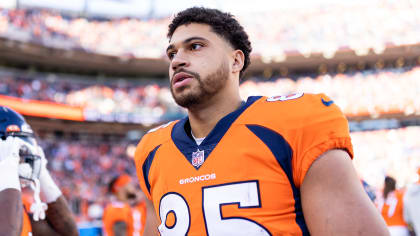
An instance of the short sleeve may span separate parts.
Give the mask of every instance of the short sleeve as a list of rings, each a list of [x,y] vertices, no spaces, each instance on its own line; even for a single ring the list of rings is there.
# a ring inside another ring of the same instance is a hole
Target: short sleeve
[[[331,99],[322,94],[319,95],[313,95],[313,98],[308,100],[307,106],[309,110],[305,112],[305,116],[301,117],[302,121],[302,125],[300,130],[296,130],[296,138],[294,146],[294,178],[295,184],[299,187],[302,183],[307,172],[314,161],[325,152],[332,149],[344,149],[352,159],[353,157],[353,150],[349,130],[348,122],[346,118],[339,108],[339,107],[335,105]]]
[[[176,122],[172,121],[151,130],[145,135],[142,138],[137,146],[134,157],[139,184],[146,197],[151,201],[151,191],[153,188],[152,184],[149,180],[150,173],[152,166],[153,161],[158,148],[164,143],[168,140],[170,140],[172,127]]]

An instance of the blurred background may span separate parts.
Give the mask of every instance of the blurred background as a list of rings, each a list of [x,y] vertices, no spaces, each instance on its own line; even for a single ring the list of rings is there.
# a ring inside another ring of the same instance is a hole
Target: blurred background
[[[206,6],[232,12],[248,32],[253,46],[252,63],[241,83],[241,94],[244,99],[251,95],[275,96],[297,92],[324,93],[331,97],[348,118],[355,152],[354,165],[360,177],[379,193],[386,175],[395,177],[399,189],[419,180],[415,170],[420,164],[420,0],[351,0],[343,1],[321,0],[274,1],[260,0],[257,7],[251,0],[199,1],[133,0],[1,0],[0,5],[0,104],[8,106],[23,114],[37,134],[49,160],[49,169],[69,201],[83,235],[88,235],[87,230],[100,228],[102,210],[108,200],[106,185],[116,174],[127,173],[136,176],[133,156],[136,144],[147,130],[163,123],[183,117],[186,113],[174,103],[170,93],[167,73],[168,65],[165,55],[167,26],[174,13],[191,6]]]

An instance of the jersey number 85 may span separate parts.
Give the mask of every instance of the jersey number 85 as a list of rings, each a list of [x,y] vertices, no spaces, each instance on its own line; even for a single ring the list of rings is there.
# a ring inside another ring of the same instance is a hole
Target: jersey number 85
[[[255,221],[246,218],[238,217],[223,217],[221,210],[223,205],[237,204],[239,208],[257,208],[261,207],[259,192],[259,186],[258,181],[254,180],[253,181],[239,182],[224,184],[220,185],[203,187],[202,192],[203,205],[202,206],[203,214],[207,235],[245,235],[266,236],[271,235],[267,229]],[[190,210],[187,202],[183,196],[175,192],[170,192],[161,197],[159,209],[160,219],[162,223],[159,227],[160,234],[163,236],[169,235],[174,236],[184,236],[188,234],[190,228],[191,220]],[[174,223],[168,227],[167,223],[167,219],[170,214],[174,214]]]

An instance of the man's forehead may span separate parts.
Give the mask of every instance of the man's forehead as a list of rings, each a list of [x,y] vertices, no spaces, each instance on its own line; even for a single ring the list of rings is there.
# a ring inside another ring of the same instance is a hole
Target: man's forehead
[[[190,24],[185,24],[178,27],[177,27],[169,41],[170,44],[176,44],[182,42],[187,39],[193,37],[201,37],[210,40],[218,37],[218,35],[212,31],[210,26],[205,24],[192,23]]]

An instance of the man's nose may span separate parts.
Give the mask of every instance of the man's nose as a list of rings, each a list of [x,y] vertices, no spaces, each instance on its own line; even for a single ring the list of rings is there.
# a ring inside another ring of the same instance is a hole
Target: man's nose
[[[181,52],[183,51],[179,50],[172,60],[171,62],[172,70],[176,71],[178,69],[181,67],[187,67],[189,65],[189,61],[187,59],[186,55]]]

